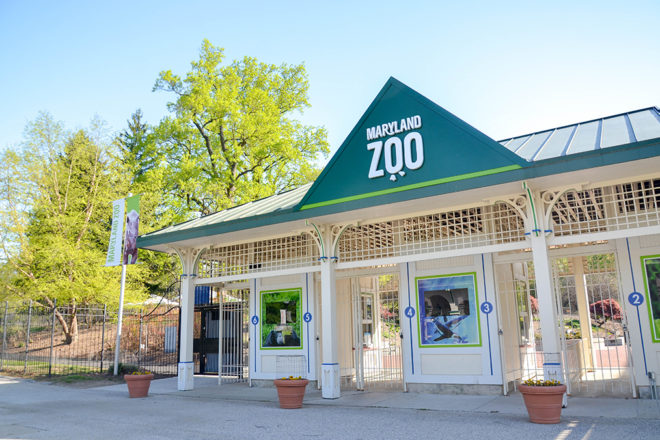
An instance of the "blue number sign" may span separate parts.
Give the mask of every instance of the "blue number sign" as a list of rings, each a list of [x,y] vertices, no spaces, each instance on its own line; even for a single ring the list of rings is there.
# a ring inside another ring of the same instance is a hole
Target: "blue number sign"
[[[254,315],[255,316],[252,316],[251,320],[252,324],[256,326],[258,324],[259,320],[258,316]]]
[[[408,306],[405,310],[405,315],[409,318],[413,318],[415,315],[415,310],[412,306]]]
[[[628,299],[630,304],[634,306],[639,306],[643,303],[644,299],[644,298],[642,294],[638,292],[633,292],[629,294]]]
[[[490,301],[486,301],[482,303],[480,307],[481,311],[485,314],[490,314],[493,310],[494,309],[492,303],[488,302]]]
[[[308,312],[306,312],[303,316],[304,321],[306,322],[310,322],[312,319],[312,314]]]

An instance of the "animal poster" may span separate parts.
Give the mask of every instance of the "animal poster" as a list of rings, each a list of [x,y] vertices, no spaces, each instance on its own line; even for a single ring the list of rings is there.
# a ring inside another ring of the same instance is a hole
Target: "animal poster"
[[[137,242],[139,227],[139,208],[140,194],[126,199],[127,208],[125,234],[124,243],[123,264],[136,264],[138,255]]]
[[[298,349],[302,348],[302,335],[301,331],[302,311],[302,288],[296,288],[294,289],[278,290],[261,292],[261,348],[270,349]]]
[[[416,278],[416,284],[418,308],[418,323],[419,347],[474,346],[481,346],[477,291],[475,273],[464,273],[448,275],[423,277]]]
[[[643,267],[646,296],[648,307],[652,338],[654,343],[660,342],[660,255],[641,257]]]

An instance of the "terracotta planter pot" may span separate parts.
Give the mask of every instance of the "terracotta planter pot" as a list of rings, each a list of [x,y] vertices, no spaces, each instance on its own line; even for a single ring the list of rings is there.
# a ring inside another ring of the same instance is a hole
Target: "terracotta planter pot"
[[[563,395],[566,391],[566,385],[548,386],[532,386],[521,384],[518,388],[522,394],[529,416],[531,422],[543,424],[554,424],[560,422]]]
[[[154,374],[138,375],[133,375],[125,374],[124,378],[127,384],[130,398],[138,398],[147,397],[151,382],[154,377]]]
[[[281,409],[282,408],[290,409],[301,408],[302,406],[304,396],[306,387],[309,382],[307,379],[284,380],[280,379],[275,379],[274,383],[277,388],[278,396]]]

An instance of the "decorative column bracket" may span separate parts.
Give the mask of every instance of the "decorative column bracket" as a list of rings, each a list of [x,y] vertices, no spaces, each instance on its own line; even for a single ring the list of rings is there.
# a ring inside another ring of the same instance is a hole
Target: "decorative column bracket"
[[[328,260],[334,262],[338,262],[339,258],[339,251],[338,249],[339,241],[343,233],[351,226],[356,226],[356,223],[350,223],[342,225],[317,225],[308,221],[307,224],[313,227],[313,231],[307,231],[317,244],[319,251],[319,261],[324,262]],[[324,233],[329,232],[329,238],[327,235],[324,241]]]
[[[197,267],[200,258],[204,252],[202,252],[208,249],[204,247],[205,248],[171,248],[171,252],[176,254],[178,256],[182,266],[182,272],[181,277],[185,277],[190,276],[197,277]]]
[[[561,188],[549,191],[544,191],[541,198],[544,204],[545,225],[552,225],[552,213],[558,202],[562,197],[568,193],[575,192],[576,194],[579,190],[574,186],[569,187]],[[578,186],[582,187],[587,184],[581,184]]]

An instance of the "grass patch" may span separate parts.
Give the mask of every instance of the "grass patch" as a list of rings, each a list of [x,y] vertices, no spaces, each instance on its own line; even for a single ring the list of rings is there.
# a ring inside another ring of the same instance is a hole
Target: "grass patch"
[[[84,381],[97,380],[100,378],[99,375],[79,374],[73,374],[69,375],[61,376],[51,378],[52,383],[64,383],[69,384]]]
[[[33,361],[28,360],[26,369],[24,360],[4,360],[1,367],[0,374],[5,374],[10,376],[36,378],[41,376],[48,377],[49,367],[49,362]],[[51,377],[79,374],[99,374],[99,368],[80,365],[54,364],[50,367]]]

